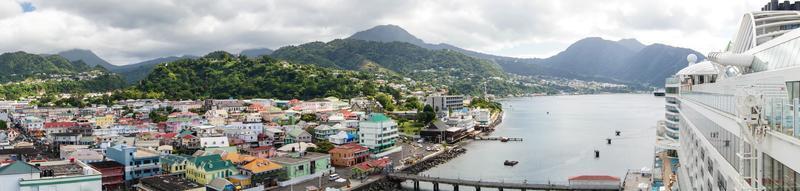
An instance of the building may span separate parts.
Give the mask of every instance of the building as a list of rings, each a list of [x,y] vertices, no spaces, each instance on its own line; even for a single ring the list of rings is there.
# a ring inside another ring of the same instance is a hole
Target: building
[[[737,32],[729,45],[720,49],[726,51],[708,53],[708,60],[689,65],[676,73],[674,78],[668,80],[667,84],[677,84],[676,105],[680,147],[677,154],[681,162],[678,172],[680,190],[790,190],[800,186],[800,130],[798,110],[800,93],[800,63],[797,58],[800,33],[800,11],[757,11],[744,14]],[[690,64],[698,60],[693,56],[689,56]],[[776,6],[773,1],[769,6]]]
[[[33,163],[23,169],[16,170],[30,170],[26,174],[32,174],[17,179],[16,181],[11,180],[7,183],[19,185],[19,189],[12,189],[10,190],[31,191],[56,190],[75,191],[82,191],[87,190],[98,191],[102,191],[102,176],[100,172],[82,162],[75,160],[67,160],[63,161],[56,161]],[[35,170],[30,168],[32,166],[34,169],[38,167],[39,173],[30,173]]]
[[[430,96],[426,98],[425,104],[433,107],[435,111],[461,110],[464,106],[464,96],[460,95],[443,95],[439,96]]]
[[[200,146],[203,148],[223,147],[227,147],[231,145],[229,144],[228,140],[228,137],[224,136],[220,136],[218,137],[199,137]]]
[[[328,141],[336,145],[341,145],[351,143],[358,141],[357,138],[357,132],[356,132],[339,131],[337,134],[329,136]]]
[[[300,182],[322,176],[324,174],[329,174],[333,172],[333,168],[330,162],[330,155],[321,153],[309,152],[304,152],[300,153],[292,153],[288,155],[275,157],[270,160],[285,167],[286,173],[287,181],[280,182],[279,185],[283,186]]]
[[[612,176],[600,175],[583,175],[581,176],[575,176],[568,179],[569,186],[573,188],[580,188],[584,187],[593,188],[596,190],[621,190],[620,178]],[[605,189],[599,189],[601,188],[607,188]]]
[[[156,151],[147,149],[141,149],[123,144],[118,144],[106,149],[106,154],[107,158],[115,161],[125,166],[125,180],[127,181],[138,178],[152,176],[157,174],[161,174],[160,164],[159,166],[160,158],[160,153]]]
[[[141,179],[139,184],[136,185],[136,190],[139,191],[205,191],[206,187],[197,183],[182,177],[169,175],[162,175],[160,176],[156,176],[146,177]]]
[[[188,162],[186,166],[186,177],[191,180],[204,185],[208,183],[215,178],[226,178],[229,176],[234,175],[239,173],[234,164],[227,160],[223,160],[219,154],[211,154],[209,155],[199,156],[188,159]]]
[[[467,136],[467,130],[464,128],[456,127],[452,127],[448,125],[443,121],[437,120],[432,123],[426,127],[420,130],[420,137],[427,141],[437,143],[442,142],[451,143],[449,144],[455,143],[461,140]]]
[[[331,156],[332,165],[337,166],[341,166],[346,167],[361,163],[366,161],[369,157],[369,149],[363,146],[353,143],[349,144],[338,146],[328,151]]]
[[[287,132],[284,140],[284,144],[290,144],[294,143],[303,142],[309,143],[312,142],[312,135],[308,132],[299,127],[291,127]]]
[[[398,134],[397,123],[385,115],[378,113],[374,113],[369,115],[368,119],[359,123],[360,127],[358,131],[359,135],[359,144],[370,149],[370,152],[377,155],[384,155],[390,153],[386,151],[391,151],[400,150],[395,145]]]
[[[188,164],[187,156],[175,155],[163,155],[161,156],[160,157],[160,162],[161,168],[164,174],[168,174],[183,177],[185,177],[186,168],[187,162]]]
[[[374,160],[364,162],[356,164],[352,169],[354,179],[355,178],[365,178],[371,175],[385,173],[390,173],[394,171],[394,167],[390,158],[386,157],[382,157],[382,158]]]
[[[270,158],[276,156],[277,154],[275,147],[269,146],[258,146],[260,147],[255,147],[244,149],[244,153],[260,158]]]
[[[241,175],[248,175],[253,183],[268,186],[276,185],[278,181],[284,181],[288,179],[286,176],[286,169],[284,169],[282,165],[263,158],[256,158],[256,159],[246,164],[241,167]]]
[[[121,164],[114,161],[102,161],[100,162],[89,163],[89,165],[98,171],[102,174],[102,181],[101,179],[103,190],[120,190],[124,184],[125,179],[124,177],[125,173],[124,169],[126,168]]]

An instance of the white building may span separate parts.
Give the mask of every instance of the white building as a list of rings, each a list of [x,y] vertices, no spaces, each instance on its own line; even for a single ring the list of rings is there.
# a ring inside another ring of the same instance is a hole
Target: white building
[[[20,161],[15,162],[4,166],[0,166],[0,182],[4,182],[0,186],[0,190],[7,191],[70,191],[102,191],[101,173],[82,162],[77,160],[66,160],[64,161],[56,161],[36,163],[38,167],[34,164],[30,164]]]
[[[359,122],[359,144],[368,148],[369,148],[371,153],[381,156],[398,150],[395,145],[397,137],[399,136],[397,127],[397,123],[385,115],[378,113],[369,114],[368,120]]]
[[[228,137],[224,136],[219,136],[221,137],[201,137],[199,138],[200,142],[200,146],[205,148],[212,147],[226,147],[230,146],[229,143]]]
[[[426,98],[425,104],[433,107],[435,111],[459,110],[461,110],[464,106],[464,96],[458,95],[442,95],[440,96],[430,96]]]

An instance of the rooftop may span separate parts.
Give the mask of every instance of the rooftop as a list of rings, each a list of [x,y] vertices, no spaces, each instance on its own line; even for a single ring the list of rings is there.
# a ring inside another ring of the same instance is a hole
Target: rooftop
[[[176,176],[172,176],[166,175],[168,176],[153,176],[140,179],[140,184],[152,190],[161,191],[176,191],[203,188],[204,186],[190,180]]]
[[[114,161],[100,161],[102,162],[97,162],[89,163],[90,166],[97,168],[107,168],[120,167],[124,167],[124,165]]]
[[[306,152],[305,154],[299,157],[291,156],[281,156],[272,158],[272,161],[282,164],[294,164],[306,161],[315,160],[316,160],[329,157],[331,156],[328,154],[319,153],[311,152]]]

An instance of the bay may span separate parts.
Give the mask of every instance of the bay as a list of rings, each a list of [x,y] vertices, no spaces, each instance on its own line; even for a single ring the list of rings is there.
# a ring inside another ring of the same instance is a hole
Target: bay
[[[552,96],[516,98],[501,100],[505,113],[503,122],[491,136],[502,136],[523,138],[523,142],[473,141],[465,146],[468,150],[466,154],[422,173],[431,176],[488,181],[553,183],[566,184],[568,177],[580,175],[611,175],[623,179],[628,170],[637,170],[643,167],[652,168],[656,127],[656,122],[664,118],[664,97],[655,97],[650,94],[603,94],[597,95]],[[512,167],[502,165],[504,160],[518,160],[519,164]],[[600,158],[594,158],[594,150],[600,150]],[[442,190],[450,190],[450,185],[442,185]],[[606,138],[612,138],[612,144],[606,144]],[[621,136],[614,136],[616,130],[621,131]],[[423,188],[430,189],[430,184],[422,184]],[[410,184],[404,182],[404,188],[410,188]],[[473,188],[463,187],[459,190],[472,190]]]

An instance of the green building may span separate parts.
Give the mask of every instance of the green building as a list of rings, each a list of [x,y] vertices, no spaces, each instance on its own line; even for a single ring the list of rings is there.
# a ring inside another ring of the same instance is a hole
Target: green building
[[[310,152],[305,152],[305,154],[299,153],[292,153],[286,156],[275,157],[270,160],[281,165],[285,168],[287,176],[289,180],[279,183],[280,186],[283,186],[319,177],[326,174],[330,174],[335,170],[331,165],[329,154]]]

